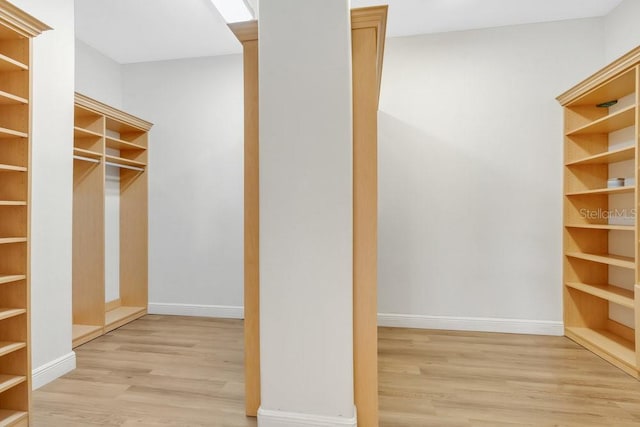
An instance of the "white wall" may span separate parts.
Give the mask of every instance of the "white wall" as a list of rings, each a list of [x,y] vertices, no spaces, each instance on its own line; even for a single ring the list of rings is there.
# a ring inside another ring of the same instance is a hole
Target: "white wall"
[[[632,49],[640,45],[640,26],[638,22],[640,18],[640,1],[636,0],[625,0],[617,7],[604,19],[605,36],[605,45],[606,63],[611,62]]]
[[[122,67],[121,65],[92,47],[80,40],[76,39],[75,42],[76,60],[75,67],[76,72],[75,81],[76,91],[116,108],[121,109],[123,100],[122,89],[123,84],[122,77]]]
[[[352,283],[353,218],[352,209],[351,27],[348,0],[309,0],[302,2],[287,0],[271,0],[260,4],[259,48],[260,172],[260,267],[261,405],[257,419],[261,426],[355,425],[353,388]],[[329,417],[321,423],[317,416]]]
[[[554,97],[603,66],[603,35],[601,19],[589,19],[390,39],[386,46],[379,120],[379,311],[403,316],[382,316],[382,323],[441,328],[562,333],[561,324],[562,111]]]
[[[150,311],[158,313],[186,314],[241,317],[243,301],[243,83],[241,55],[134,64],[124,66],[124,106],[127,111],[155,123],[150,136],[149,186],[150,190],[149,220],[150,276]]]
[[[34,40],[33,73],[32,157],[31,262],[31,311],[33,384],[35,388],[76,366],[71,348],[71,273],[72,145],[74,70],[74,23],[73,0],[14,0],[13,3],[54,28]]]

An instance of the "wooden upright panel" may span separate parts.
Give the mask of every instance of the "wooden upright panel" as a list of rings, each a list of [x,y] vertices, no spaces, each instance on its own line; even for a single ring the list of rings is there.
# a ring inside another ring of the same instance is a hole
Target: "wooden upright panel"
[[[244,329],[245,355],[245,411],[248,416],[256,416],[260,403],[260,379],[259,272],[259,122],[258,83],[258,29],[256,20],[247,23],[231,24],[230,27],[243,45],[244,79],[244,267],[244,310],[245,314]]]
[[[378,425],[377,296],[377,119],[379,90],[378,47],[380,42],[379,35],[384,33],[384,20],[386,16],[386,8],[356,9],[352,13],[353,115],[353,290],[354,382],[355,405],[357,410],[358,425],[365,427],[374,427]]]

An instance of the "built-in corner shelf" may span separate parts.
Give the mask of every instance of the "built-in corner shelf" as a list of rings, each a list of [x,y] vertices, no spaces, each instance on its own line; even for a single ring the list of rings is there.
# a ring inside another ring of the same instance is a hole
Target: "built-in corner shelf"
[[[85,343],[90,341],[104,334],[103,325],[94,325],[72,324],[72,347],[74,348]]]
[[[130,142],[115,138],[111,137],[106,137],[106,147],[112,149],[124,151],[133,150],[146,150],[146,147]]]
[[[575,282],[568,282],[564,284],[568,287],[579,290],[586,293],[622,306],[633,309],[634,307],[634,292],[629,290],[624,289],[617,286],[590,284]]]
[[[0,374],[0,394],[26,381],[26,376]]]
[[[18,316],[26,313],[26,309],[18,308],[0,308],[0,320],[3,320]]]
[[[1,275],[0,273],[0,285],[7,283],[10,283],[26,279],[26,275]]]
[[[121,306],[106,312],[105,323],[105,332],[108,332],[121,326],[146,314],[148,308],[144,307],[139,307]]]
[[[22,243],[27,242],[27,238],[25,237],[7,237],[3,238],[0,238],[0,245],[7,244]]]
[[[567,252],[566,256],[580,259],[594,262],[604,264],[620,267],[631,269],[635,269],[635,261],[633,258],[609,254],[594,254],[578,252]]]
[[[26,343],[24,342],[8,342],[0,341],[0,357],[4,356],[26,347]]]
[[[28,412],[2,409],[0,409],[0,425],[5,426],[16,426],[20,425],[19,423],[23,422],[28,419]]]
[[[107,162],[119,165],[134,167],[140,168],[144,168],[146,165],[146,163],[134,160],[124,158],[110,155],[105,155],[105,159]]]
[[[28,99],[0,90],[0,105],[24,105],[28,104]]]
[[[637,378],[635,347],[634,343],[609,331],[601,329],[595,329],[584,327],[565,327],[565,334],[570,338],[606,359],[604,360],[622,362],[619,366],[629,373]]]
[[[622,187],[604,188],[598,189],[578,191],[573,191],[565,193],[566,196],[596,195],[611,194],[631,193],[635,191],[635,186],[626,186]]]
[[[16,166],[14,165],[0,164],[0,172],[27,172],[27,168],[26,167]]]
[[[584,224],[570,223],[565,225],[565,227],[570,228],[577,228],[588,229],[601,230],[624,231],[635,231],[635,226],[627,225],[603,224]]]
[[[608,133],[628,127],[633,126],[635,122],[636,109],[635,105],[633,105],[594,121],[588,124],[567,133],[567,136],[571,136],[589,134],[599,134]]]
[[[0,54],[0,72],[23,71],[28,71],[29,67],[25,64],[9,57],[3,54]]]
[[[574,166],[598,164],[609,164],[635,159],[635,146],[627,147],[598,154],[586,157],[566,163],[567,166]]]
[[[556,97],[563,107],[564,119],[564,174],[563,303],[565,335],[637,379],[640,374],[640,331],[640,282],[638,226],[636,211],[640,205],[636,185],[608,188],[603,188],[612,177],[638,178],[637,158],[638,154],[640,118],[637,102],[640,89],[640,46]]]
[[[28,134],[24,132],[19,131],[6,128],[0,127],[0,139],[17,138],[28,138]]]

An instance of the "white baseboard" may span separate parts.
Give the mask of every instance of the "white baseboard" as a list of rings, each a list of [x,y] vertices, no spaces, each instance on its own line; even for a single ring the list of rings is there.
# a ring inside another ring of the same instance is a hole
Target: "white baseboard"
[[[564,335],[564,329],[563,322],[559,321],[530,320],[514,319],[492,318],[453,317],[401,314],[378,314],[378,325],[388,327],[397,327],[423,329],[448,330],[461,331],[490,332],[561,336]]]
[[[148,314],[174,315],[200,317],[243,319],[244,317],[244,308],[241,306],[227,306],[207,305],[189,304],[167,303],[148,303]]]
[[[357,427],[357,420],[356,416],[350,418],[325,416],[281,411],[271,410],[267,410],[260,407],[258,411],[258,426],[261,427]],[[356,413],[354,407],[354,414]]]
[[[32,370],[32,389],[35,390],[71,371],[76,368],[76,354],[72,350],[71,352]]]

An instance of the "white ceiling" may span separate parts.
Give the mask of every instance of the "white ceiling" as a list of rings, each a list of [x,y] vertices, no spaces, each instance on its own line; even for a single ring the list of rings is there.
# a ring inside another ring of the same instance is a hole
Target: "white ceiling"
[[[228,29],[223,19],[209,0],[76,0],[76,37],[120,63],[140,62],[227,54],[240,52],[240,45]],[[401,36],[463,30],[601,16],[606,15],[623,0],[352,0],[352,8],[389,3],[388,36]]]

